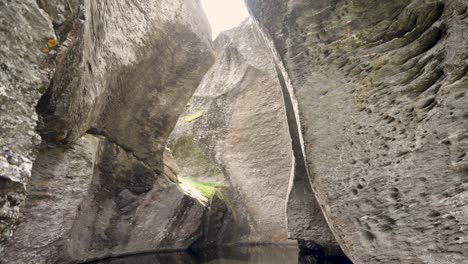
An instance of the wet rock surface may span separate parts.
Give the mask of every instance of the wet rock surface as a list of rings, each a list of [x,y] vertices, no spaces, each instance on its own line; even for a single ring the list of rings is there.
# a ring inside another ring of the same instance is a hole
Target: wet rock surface
[[[299,252],[297,248],[292,245],[288,246],[284,245],[277,245],[275,246],[224,247],[217,249],[211,249],[200,252],[183,252],[171,253],[153,254],[134,256],[97,261],[91,263],[100,264],[150,264],[161,263],[184,264],[188,263],[199,264],[209,263],[214,264],[223,264],[236,263],[240,264],[255,263],[264,264],[268,263],[273,264],[282,264],[286,263],[291,264],[295,263],[300,264],[351,264],[348,260],[339,256],[331,256],[327,257],[315,254],[304,254]]]
[[[288,115],[296,115],[310,182],[327,220],[343,250],[356,263],[462,263],[468,260],[466,248],[468,206],[464,202],[467,198],[466,135],[468,126],[467,105],[467,5],[465,1],[279,1],[247,0],[251,13],[271,38],[291,81],[290,97],[296,111],[289,111]]]

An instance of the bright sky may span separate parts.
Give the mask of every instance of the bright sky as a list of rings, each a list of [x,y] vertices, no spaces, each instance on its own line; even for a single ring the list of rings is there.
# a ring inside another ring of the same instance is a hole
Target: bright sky
[[[248,17],[248,12],[245,6],[244,0],[201,0],[203,6],[209,21],[211,25],[213,40],[221,32],[231,28],[235,27],[241,23],[244,19]]]

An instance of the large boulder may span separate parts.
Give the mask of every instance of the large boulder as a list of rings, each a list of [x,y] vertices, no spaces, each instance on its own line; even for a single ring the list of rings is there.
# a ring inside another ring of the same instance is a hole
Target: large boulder
[[[250,12],[269,36],[291,82],[288,92],[292,108],[287,108],[288,116],[297,117],[297,128],[310,182],[327,220],[343,250],[356,263],[463,263],[468,261],[467,241],[468,233],[468,154],[468,122],[467,29],[468,21],[467,2],[462,0],[444,1],[410,0],[381,1],[365,0],[320,0],[316,1],[296,0],[247,0]]]
[[[86,135],[71,146],[42,148],[34,165],[24,211],[24,218],[6,249],[1,263],[71,263],[98,258],[149,251],[171,249],[186,249],[200,236],[204,206],[185,194],[172,182],[162,175],[157,175],[155,171],[118,146],[101,137]]]
[[[57,67],[52,85],[39,103],[38,108],[44,122],[40,128],[41,134],[47,142],[71,143],[87,132],[102,135],[131,152],[139,159],[159,170],[162,166],[162,155],[166,139],[176,123],[178,116],[193,93],[204,74],[213,63],[209,27],[198,1],[181,2],[160,0],[151,2],[141,1],[112,1],[108,2],[84,1],[80,18],[76,22],[57,59]]]
[[[209,243],[244,242],[285,242],[288,238],[297,239],[295,229],[288,230],[286,221],[295,226],[300,225],[309,238],[325,246],[338,247],[318,207],[306,217],[300,218],[293,207],[286,215],[286,203],[299,203],[316,204],[308,179],[304,181],[293,173],[293,162],[291,142],[280,85],[271,53],[257,26],[252,20],[248,19],[236,28],[220,34],[214,42],[217,58],[214,65],[207,74],[193,96],[170,138],[169,144],[179,168],[178,176],[182,179],[187,178],[193,181],[223,185],[224,199],[227,207],[234,216],[228,228],[216,227],[216,221],[228,221],[222,215],[225,209],[221,206],[221,212],[217,211],[220,201],[215,197],[212,201],[212,207],[210,227],[220,229],[213,232],[216,238],[204,242]],[[302,196],[300,201],[292,194],[287,202],[289,181],[293,176],[295,184],[291,188],[292,193],[309,189],[309,196]]]
[[[51,20],[44,17],[52,36],[40,37],[46,47],[33,54],[58,52],[48,59],[57,65],[50,86],[39,101],[40,93],[33,98],[26,97],[30,111],[19,114],[34,118],[34,109],[36,105],[41,118],[39,129],[44,143],[32,171],[32,182],[24,210],[24,217],[13,240],[9,243],[1,260],[5,263],[69,263],[115,255],[167,249],[185,249],[198,237],[204,209],[198,201],[184,194],[166,172],[163,160],[165,142],[187,102],[205,73],[213,62],[209,28],[198,1],[84,1],[78,6],[76,1],[58,1],[38,1],[49,14],[58,35],[64,38],[59,44],[54,38]],[[42,24],[42,20],[27,13],[28,22],[36,26]],[[20,166],[19,157],[5,155],[5,160]],[[16,197],[9,194],[4,199],[17,206]],[[36,122],[30,122],[29,130],[34,131]],[[44,71],[30,73],[30,79]],[[12,22],[18,18],[11,14]],[[8,31],[15,26],[8,24]],[[20,131],[24,135],[32,133]],[[96,134],[97,139],[88,134]]]

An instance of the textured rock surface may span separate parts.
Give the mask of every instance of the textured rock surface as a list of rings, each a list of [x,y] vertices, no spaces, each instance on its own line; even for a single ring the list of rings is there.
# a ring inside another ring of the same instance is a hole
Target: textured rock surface
[[[298,129],[301,133],[307,166],[315,194],[338,241],[345,252],[356,263],[463,263],[468,261],[468,205],[467,136],[468,126],[467,109],[468,103],[467,50],[468,14],[466,1],[375,1],[365,0],[279,1],[248,0],[249,9],[272,39],[292,83],[291,102],[297,101]],[[294,112],[288,111],[288,116],[294,116]]]
[[[47,13],[55,31],[59,45],[66,41],[68,34],[72,28],[72,27],[80,12],[80,0],[38,0],[36,1],[40,8],[44,10]]]
[[[58,47],[56,42],[47,42],[53,37],[52,24],[41,11],[37,11],[47,23],[51,36],[24,35],[24,40],[40,39],[47,49],[49,63],[56,63],[56,70],[49,88],[36,107],[42,118],[39,128],[44,142],[50,149],[41,150],[33,171],[35,185],[28,196],[24,214],[27,218],[20,226],[17,234],[6,250],[4,263],[65,263],[81,261],[90,258],[167,248],[186,248],[198,237],[204,207],[195,200],[187,196],[172,182],[163,165],[163,153],[165,141],[202,77],[213,62],[209,30],[198,1],[81,1],[81,6],[77,7],[77,1],[58,1],[37,1],[49,14],[57,33],[63,40]],[[18,95],[7,86],[12,106],[21,95],[27,103],[22,114],[12,112],[20,118],[24,115],[31,119],[26,130],[21,127],[8,127],[8,137],[17,129],[22,137],[26,135],[33,136],[36,118],[33,112],[41,93],[35,93],[33,98],[27,97],[29,89],[47,87],[47,78],[41,79],[39,75],[48,72],[36,70],[32,64],[40,60],[27,53],[31,58],[31,73],[26,72],[29,83]],[[94,169],[90,156],[95,154],[84,150],[93,147],[78,140],[87,132],[101,135],[103,139],[97,151]],[[26,167],[26,174],[30,169],[21,164],[21,157],[6,153],[2,170],[12,170],[10,164]],[[18,214],[16,197],[5,192],[5,208]],[[16,175],[2,177],[1,191],[8,190],[10,182],[24,184],[24,180],[13,179]],[[35,26],[41,25],[42,19],[28,14],[24,16]],[[26,2],[24,12],[37,9],[37,5]],[[16,148],[27,153],[32,146],[22,145]],[[30,46],[20,44],[19,57],[22,51],[35,43],[25,42]],[[15,76],[5,76],[1,76],[12,82],[17,81]],[[13,10],[20,5],[14,1],[8,5]],[[15,27],[7,22],[7,32]],[[6,12],[14,22],[18,18]],[[53,214],[46,215],[45,207]],[[38,34],[45,31],[39,28]]]
[[[185,104],[212,63],[212,59],[209,29],[198,1],[130,1],[104,2],[84,1],[83,14],[85,21],[77,20],[57,60],[57,70],[51,87],[38,106],[44,122],[41,128],[42,135],[46,140],[64,143],[72,142],[87,131],[103,135],[135,154],[137,158],[146,162],[156,169],[160,168],[165,142]]]
[[[22,211],[24,211],[22,221],[5,251],[5,255],[0,262],[5,263],[53,263],[50,257],[57,254],[60,244],[60,239],[66,236],[72,226],[78,212],[78,208],[87,193],[92,180],[93,170],[99,139],[88,135],[78,140],[76,144],[70,147],[54,148],[45,147],[39,151],[38,156],[34,164],[33,171],[27,193],[28,193],[25,205]]]
[[[0,1],[0,42],[2,47],[0,51],[0,253],[2,249],[2,245],[11,235],[19,216],[19,207],[24,199],[25,186],[31,173],[32,163],[34,159],[33,148],[40,143],[40,138],[35,131],[37,117],[35,109],[36,103],[48,85],[50,68],[48,68],[50,55],[41,50],[48,48],[47,42],[56,38],[51,24],[45,12],[39,9],[35,0],[17,1]]]
[[[190,246],[198,237],[201,231],[201,225],[204,207],[199,203],[179,190],[177,186],[166,178],[154,172],[150,167],[135,159],[133,155],[126,152],[121,148],[105,140],[101,147],[93,179],[93,183],[86,198],[80,207],[78,215],[65,246],[67,252],[62,261],[73,259],[80,260],[99,257],[166,249],[184,249]]]
[[[200,235],[204,207],[195,200],[183,194],[175,184],[157,174],[150,168],[114,144],[102,139],[87,135],[72,147],[54,148],[41,150],[34,165],[32,178],[24,210],[24,220],[19,226],[2,259],[3,263],[70,263],[83,260],[123,254],[165,249],[184,249],[191,245]]]
[[[286,241],[287,237],[285,204],[292,167],[291,140],[289,136],[279,81],[276,77],[275,69],[270,52],[255,24],[248,20],[235,29],[222,33],[215,41],[215,48],[217,52],[217,61],[207,74],[197,90],[171,136],[169,145],[173,152],[180,169],[179,176],[192,178],[199,181],[220,182],[227,186],[227,196],[232,205],[236,226],[215,232],[219,243],[227,240],[234,241]],[[304,221],[317,223],[310,238],[327,237],[327,243],[334,243],[333,238],[322,216],[319,207],[314,214],[309,214]],[[291,222],[297,221],[296,212],[291,210]],[[212,217],[219,218],[219,212],[214,211]],[[306,197],[312,200],[306,202],[314,203],[314,196]],[[305,181],[305,186],[310,186],[309,182]],[[229,236],[230,231],[237,236]]]

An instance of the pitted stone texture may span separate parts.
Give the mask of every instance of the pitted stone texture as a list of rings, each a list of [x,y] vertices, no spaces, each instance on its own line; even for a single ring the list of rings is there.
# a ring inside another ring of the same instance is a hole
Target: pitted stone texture
[[[292,82],[292,99],[297,101],[297,108],[310,178],[316,196],[343,250],[356,263],[463,263],[468,261],[467,249],[468,225],[467,157],[468,106],[467,45],[468,14],[466,1],[375,1],[365,0],[279,1],[247,0],[250,11],[271,37]]]
[[[57,70],[53,80],[53,85],[39,103],[39,110],[44,121],[40,132],[47,141],[71,143],[87,131],[103,135],[127,149],[156,169],[162,169],[162,155],[166,139],[174,126],[179,115],[205,73],[212,64],[212,56],[209,28],[198,1],[133,1],[87,1],[83,3],[83,12],[73,27],[66,42],[67,48],[62,50],[57,59]]]
[[[50,69],[49,64],[50,54],[41,51],[47,47],[47,41],[56,38],[50,21],[45,13],[38,6],[35,0],[0,1],[0,42],[2,46],[0,50],[0,253],[2,249],[2,245],[12,234],[19,217],[19,208],[24,199],[25,186],[31,174],[32,163],[34,159],[33,149],[40,143],[40,138],[35,131],[37,119],[35,108],[37,101],[48,86]]]
[[[206,75],[179,121],[171,137],[169,145],[173,152],[180,169],[179,176],[201,181],[220,182],[227,186],[227,195],[236,221],[227,230],[220,226],[221,232],[212,232],[216,237],[216,243],[231,241],[239,242],[266,241],[287,241],[286,214],[285,206],[292,166],[291,140],[289,135],[280,85],[270,51],[256,25],[247,19],[238,27],[220,34],[214,42],[217,58],[215,64]],[[318,209],[317,219],[321,219],[321,225],[316,227],[320,233],[325,234],[333,241],[333,237]],[[214,217],[218,217],[218,213],[214,212]],[[314,202],[313,194],[309,197]]]

